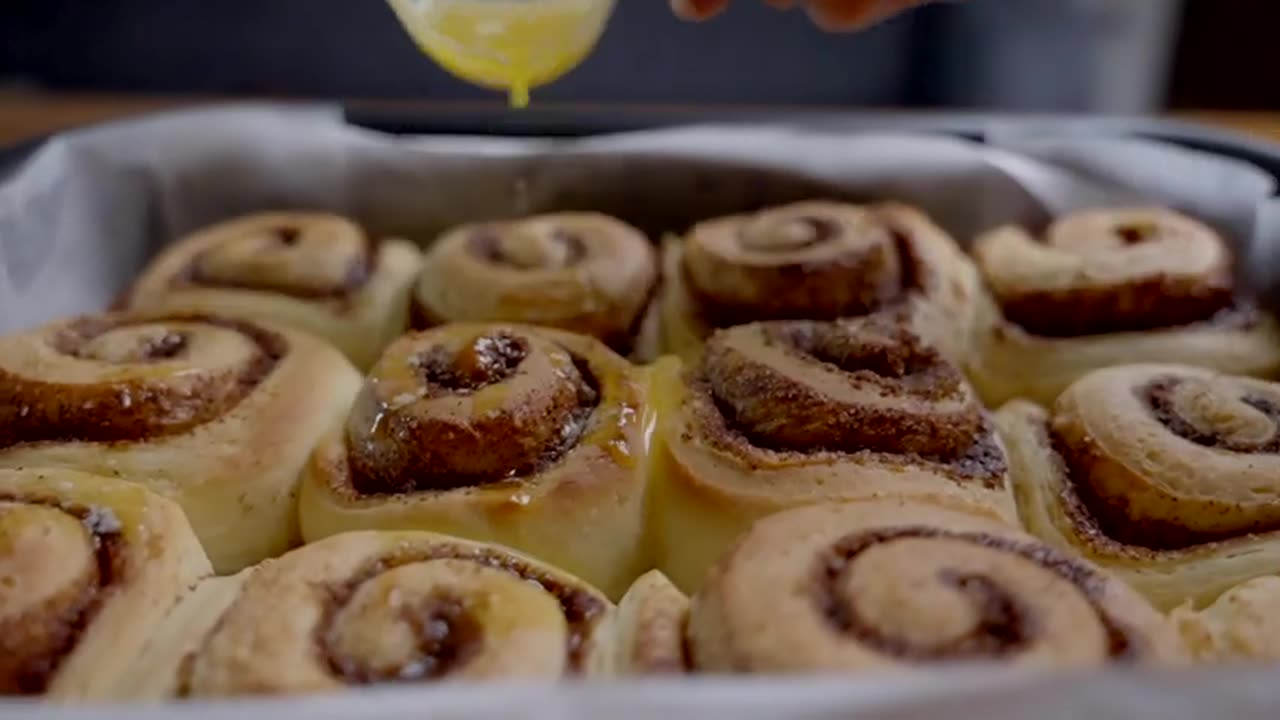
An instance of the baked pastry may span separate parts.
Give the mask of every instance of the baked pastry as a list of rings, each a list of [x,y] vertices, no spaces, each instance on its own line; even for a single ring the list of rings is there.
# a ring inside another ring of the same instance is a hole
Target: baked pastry
[[[700,364],[685,370],[672,361],[657,365],[651,398],[658,417],[651,491],[656,565],[687,593],[698,588],[708,567],[754,519],[791,507],[818,502],[888,495],[922,497],[970,506],[1013,524],[1016,520],[1003,451],[988,416],[957,369],[904,326],[896,312],[837,322],[785,321],[738,326],[712,335]]]
[[[218,572],[230,572],[286,550],[297,539],[296,492],[299,473],[318,438],[345,414],[360,385],[360,375],[338,351],[304,333],[244,321],[195,315],[108,314],[69,319],[0,339],[0,467],[42,466],[71,468],[139,482],[182,505]]]
[[[997,423],[1007,445],[1021,518],[1029,530],[1053,546],[1077,552],[1117,573],[1165,611],[1188,600],[1203,606],[1234,585],[1280,568],[1280,435],[1280,384],[1219,374],[1200,368],[1171,365],[1135,365],[1097,370],[1074,383],[1048,411],[1027,401],[1016,401],[997,412]]]
[[[193,613],[178,612],[185,625],[163,628],[177,632],[159,633],[138,674],[153,677],[141,694],[148,698],[157,687],[187,697],[324,692],[351,686],[455,680],[507,679],[556,680],[568,676],[588,676],[609,671],[608,636],[613,607],[604,595],[570,575],[503,548],[422,532],[368,532],[345,533],[302,547],[233,579],[221,578],[212,586],[215,599],[204,598]]]
[[[225,613],[236,600],[249,577],[266,565],[259,564],[245,569],[233,575],[216,576],[203,579],[182,596],[180,601],[150,629],[148,642],[123,671],[117,686],[120,696],[136,703],[163,701],[189,694],[190,665],[206,637],[215,629]]]
[[[1188,604],[1174,610],[1170,617],[1196,659],[1203,662],[1244,662],[1272,664],[1280,660],[1280,576],[1270,575],[1251,580],[1228,591],[1206,608],[1197,610]]]
[[[518,325],[454,324],[406,336],[392,345],[372,370],[348,420],[320,442],[304,474],[300,498],[301,528],[307,542],[352,529],[423,529],[511,546],[572,572],[617,598],[645,567],[643,507],[648,456],[643,374],[594,338],[552,329]]]
[[[207,313],[273,322],[307,331],[336,345],[357,367],[368,368],[386,346],[402,333],[407,323],[407,301],[422,258],[417,248],[405,240],[375,237],[348,218],[321,212],[269,212],[250,215],[219,223],[182,238],[156,257],[127,293],[125,305],[134,310]]]
[[[1232,271],[1232,251],[1223,237],[1205,225],[1168,209],[1089,210],[1066,216],[1051,225],[1041,239],[1018,227],[1004,227],[976,240],[973,252],[996,303],[984,305],[969,376],[991,408],[1018,396],[1046,405],[1076,379],[1097,368],[1135,362],[1166,362],[1201,366],[1232,374],[1271,376],[1280,370],[1280,336],[1274,318],[1249,304],[1237,291]]]
[[[1172,626],[1136,592],[1088,563],[1059,552],[1002,523],[965,512],[895,499],[811,506],[761,519],[715,567],[702,591],[693,598],[687,639],[693,664],[699,671],[740,673],[879,672],[947,662],[993,660],[1030,668],[1087,668],[1111,662],[1178,665],[1186,661],[1186,652]]]
[[[653,570],[638,578],[619,603],[614,632],[615,673],[625,676],[664,675],[685,673],[690,669],[684,640],[690,602],[688,598],[659,571]]]
[[[694,226],[682,240],[668,240],[664,245],[664,282],[661,325],[664,349],[691,361],[713,329],[759,321],[791,319],[830,320],[861,315],[887,308],[908,308],[919,332],[939,347],[952,362],[960,362],[967,352],[981,286],[975,267],[953,239],[917,209],[895,204],[858,206],[829,202],[805,202],[768,209],[758,213],[717,218]]]
[[[653,341],[646,340],[646,320],[658,277],[657,255],[649,239],[635,228],[607,215],[580,212],[541,215],[513,221],[472,224],[453,229],[438,239],[426,255],[423,268],[413,292],[413,328],[425,329],[451,322],[514,322],[548,326],[596,337],[620,353],[652,354]]]
[[[68,470],[30,468],[23,470],[0,469],[0,695],[39,695],[65,701],[101,701],[123,699],[118,684],[126,666],[144,644],[156,624],[189,586],[213,570],[179,507],[135,484]]]

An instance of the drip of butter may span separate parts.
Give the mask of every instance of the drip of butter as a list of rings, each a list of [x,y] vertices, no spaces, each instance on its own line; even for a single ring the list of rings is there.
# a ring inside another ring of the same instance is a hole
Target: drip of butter
[[[388,0],[399,20],[422,50],[453,75],[480,86],[506,91],[513,107],[527,107],[530,89],[552,82],[579,65],[591,51],[603,32],[613,8],[614,0]]]

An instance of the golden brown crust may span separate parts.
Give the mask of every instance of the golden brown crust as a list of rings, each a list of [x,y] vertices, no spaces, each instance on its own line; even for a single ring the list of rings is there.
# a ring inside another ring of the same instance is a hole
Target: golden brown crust
[[[186,663],[181,684],[188,696],[297,693],[379,683],[466,679],[522,678],[552,680],[568,675],[587,675],[607,671],[606,637],[613,607],[603,595],[570,575],[504,549],[427,533],[352,532],[314,543],[261,566],[244,580],[233,603]]]
[[[409,291],[420,262],[420,252],[406,241],[373,237],[348,218],[321,212],[274,212],[249,215],[219,223],[182,238],[153,261],[128,292],[125,307],[148,311],[205,312],[279,323],[311,332],[338,346],[355,364],[366,368],[382,349],[405,328]]]
[[[614,218],[594,213],[556,213],[503,222],[494,222],[458,227],[439,238],[428,253],[413,295],[413,328],[424,329],[452,322],[514,322],[548,326],[596,337],[621,353],[632,351],[658,279],[657,257],[649,240],[640,231]]]
[[[1205,225],[1171,210],[1148,208],[1085,211],[1062,217],[1039,238],[1018,227],[1002,227],[976,240],[974,254],[995,301],[984,313],[979,332],[980,352],[969,370],[986,401],[996,405],[1016,396],[1047,404],[1074,380],[1092,369],[1129,362],[1175,362],[1200,365],[1234,373],[1266,375],[1280,369],[1280,347],[1273,319],[1238,296],[1232,274],[1232,254],[1225,239]]]
[[[1205,369],[1171,365],[1135,365],[1095,371],[1071,386],[1048,413],[1026,402],[1012,403],[996,415],[1009,451],[1021,516],[1030,530],[1055,546],[1079,552],[1119,574],[1166,610],[1189,600],[1202,605],[1232,585],[1273,570],[1280,557],[1280,496],[1277,421],[1280,417],[1280,386],[1259,380],[1220,375]]]
[[[694,599],[689,621],[690,654],[700,672],[865,672],[967,660],[991,660],[1033,667],[1090,667],[1110,662],[1181,664],[1187,653],[1172,628],[1137,593],[1083,561],[1059,553],[1008,525],[969,513],[901,500],[875,500],[808,507],[776,514],[758,522],[716,566],[703,590]]]
[[[908,309],[919,332],[937,344],[950,359],[959,363],[966,354],[979,292],[976,269],[952,239],[918,210],[894,204],[860,206],[829,202],[804,202],[765,210],[760,213],[719,218],[695,226],[682,241],[668,240],[664,249],[663,330],[665,349],[690,360],[713,329],[762,320],[802,319],[825,320],[860,316],[889,308]]]
[[[65,700],[103,700],[125,698],[119,683],[126,667],[141,648],[151,628],[189,586],[212,569],[178,506],[131,484],[72,471],[46,469],[0,470],[0,599],[0,696],[41,694]]]
[[[284,550],[297,538],[295,492],[298,474],[313,443],[345,413],[359,384],[359,374],[338,352],[303,334],[246,321],[198,315],[110,314],[68,320],[0,340],[0,467],[29,465],[74,468],[140,482],[183,505],[219,571],[232,571]]]
[[[895,312],[835,323],[796,321],[747,325],[719,332],[710,339],[702,363],[686,371],[667,363],[656,368],[654,399],[659,419],[652,478],[657,566],[685,591],[698,587],[705,569],[752,520],[778,510],[808,503],[889,495],[921,496],[975,507],[1014,523],[1003,451],[990,420],[964,379],[936,350],[907,329]]]
[[[642,507],[648,451],[645,433],[647,418],[642,373],[595,339],[556,330],[517,325],[457,324],[407,336],[393,345],[374,368],[342,431],[332,433],[315,451],[303,482],[300,512],[304,537],[310,540],[352,529],[426,529],[506,544],[534,554],[578,574],[617,598],[641,569]]]

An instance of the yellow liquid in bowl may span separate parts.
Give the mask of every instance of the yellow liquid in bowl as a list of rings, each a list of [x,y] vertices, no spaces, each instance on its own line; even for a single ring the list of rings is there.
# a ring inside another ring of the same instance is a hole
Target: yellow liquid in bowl
[[[523,107],[528,104],[530,89],[554,81],[578,65],[590,53],[603,31],[613,7],[613,0],[389,0],[399,19],[420,47],[441,66],[459,78],[481,86],[508,91],[512,106]]]

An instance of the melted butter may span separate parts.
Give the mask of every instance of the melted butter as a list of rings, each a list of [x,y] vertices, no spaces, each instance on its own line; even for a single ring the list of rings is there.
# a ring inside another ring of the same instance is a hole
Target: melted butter
[[[579,65],[595,46],[612,11],[613,0],[388,0],[399,20],[422,50],[453,75],[479,86],[508,91],[511,105],[518,108],[527,106],[531,88],[550,83]]]
[[[646,456],[650,455],[654,446],[653,439],[658,423],[658,414],[652,405],[649,404],[644,407],[641,420],[642,444],[642,453]]]
[[[508,383],[497,383],[485,387],[471,396],[472,405],[471,412],[473,416],[482,417],[498,412],[505,411],[512,400],[513,386]]]

